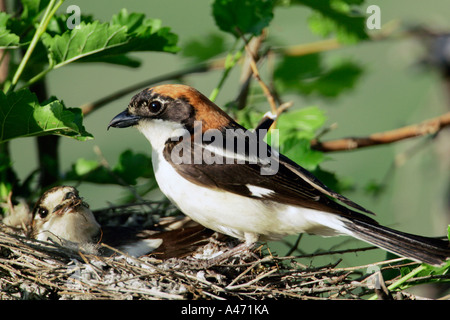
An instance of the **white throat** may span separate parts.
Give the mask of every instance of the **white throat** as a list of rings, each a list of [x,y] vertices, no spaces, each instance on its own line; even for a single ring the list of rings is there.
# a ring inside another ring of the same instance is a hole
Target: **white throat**
[[[174,141],[178,141],[180,137],[187,133],[187,131],[182,124],[165,120],[157,119],[152,120],[144,122],[137,126],[138,130],[145,136],[150,143],[154,151],[162,152],[165,146],[165,142],[172,138]]]

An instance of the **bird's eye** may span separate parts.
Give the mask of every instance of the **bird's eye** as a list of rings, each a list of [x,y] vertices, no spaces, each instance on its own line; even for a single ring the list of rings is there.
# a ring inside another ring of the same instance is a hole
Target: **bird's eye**
[[[48,210],[44,208],[40,207],[39,209],[38,207],[38,213],[40,217],[41,218],[45,218],[48,214]]]
[[[161,103],[158,101],[152,101],[151,103],[150,101],[149,107],[151,112],[155,113],[159,111],[162,107]]]
[[[67,200],[72,198],[76,196],[75,195],[73,192],[70,192],[66,193],[64,200]]]

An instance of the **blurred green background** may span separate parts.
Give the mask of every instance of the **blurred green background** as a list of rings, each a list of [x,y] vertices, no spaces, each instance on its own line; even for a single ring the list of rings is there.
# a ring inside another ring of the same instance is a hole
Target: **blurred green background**
[[[333,50],[323,55],[325,59],[349,59],[364,67],[364,72],[354,88],[334,99],[325,99],[315,96],[303,97],[296,95],[283,97],[285,101],[293,100],[297,109],[314,105],[326,111],[329,125],[336,123],[338,127],[326,135],[324,139],[366,135],[416,123],[443,114],[449,110],[440,74],[417,65],[425,50],[416,39],[404,37],[375,42],[368,42]],[[449,204],[450,156],[449,132],[442,132],[435,141],[422,145],[417,153],[392,170],[394,158],[421,144],[423,137],[389,145],[349,152],[329,153],[322,167],[353,183],[354,189],[345,193],[348,197],[377,213],[377,220],[383,224],[405,231],[430,236],[444,236],[450,220]],[[133,84],[178,70],[188,65],[188,60],[181,53],[174,55],[163,53],[138,53],[132,54],[142,60],[142,66],[138,69],[98,64],[71,64],[48,74],[48,93],[63,100],[68,107],[77,107],[110,94]],[[64,2],[62,12],[71,4],[79,5],[83,14],[92,14],[96,19],[107,21],[122,8],[127,8],[129,12],[143,12],[147,17],[161,19],[164,26],[169,26],[179,37],[179,47],[195,39],[202,39],[211,33],[221,33],[215,25],[211,12],[211,0],[186,1],[180,0],[153,1],[77,0]],[[113,116],[125,109],[133,93],[89,115],[84,122],[86,130],[94,135],[95,140],[83,142],[61,138],[61,169],[66,172],[78,158],[98,159],[93,147],[98,147],[106,159],[114,165],[120,153],[129,148],[137,152],[150,153],[150,143],[136,130],[105,130]],[[417,1],[385,1],[365,2],[380,5],[382,24],[397,20],[405,24],[422,24],[441,30],[450,30],[450,4],[449,0]],[[309,31],[306,21],[310,13],[306,7],[276,8],[270,36],[285,45],[302,44],[321,39]],[[21,178],[37,165],[35,139],[16,139],[11,144],[12,156],[15,161],[15,167]],[[94,185],[85,183],[79,186],[80,192],[93,209],[105,208],[122,196],[120,187]],[[221,77],[221,70],[185,77],[187,82],[208,96]],[[318,249],[340,248],[345,238],[322,238],[305,235],[301,242],[301,250],[311,253]],[[235,70],[227,81],[216,102],[220,106],[235,97],[238,87],[239,71]],[[379,250],[367,253],[349,254],[342,265],[352,264],[357,258],[358,264],[369,263],[385,257],[385,252]],[[386,183],[386,190],[376,198],[364,189],[371,182]],[[283,256],[288,250],[281,242],[272,245],[272,250]],[[365,244],[351,239],[350,245],[357,247]],[[289,237],[288,241],[293,242],[296,237]],[[327,257],[322,261],[326,263],[331,258]]]

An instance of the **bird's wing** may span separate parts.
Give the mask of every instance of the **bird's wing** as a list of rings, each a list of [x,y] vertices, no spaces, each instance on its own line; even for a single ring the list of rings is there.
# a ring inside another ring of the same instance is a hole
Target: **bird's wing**
[[[285,204],[299,206],[366,220],[373,220],[360,213],[353,211],[349,207],[367,213],[371,212],[329,188],[308,171],[286,157],[274,151],[262,141],[254,140],[255,136],[246,135],[246,137],[238,137],[238,141],[246,141],[246,146],[253,144],[266,148],[266,154],[271,157],[262,157],[251,151],[240,152],[234,147],[226,151],[218,145],[206,144],[196,144],[191,141],[168,143],[164,151],[165,158],[175,169],[180,175],[195,184],[210,188],[223,190],[244,196],[262,200],[269,200]],[[182,159],[191,161],[174,161],[173,154],[180,151],[189,156]],[[225,140],[221,145],[226,145]]]

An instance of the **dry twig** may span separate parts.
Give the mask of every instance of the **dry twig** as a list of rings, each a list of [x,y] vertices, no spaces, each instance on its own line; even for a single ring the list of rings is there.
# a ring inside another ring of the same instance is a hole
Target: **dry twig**
[[[437,117],[427,120],[421,123],[407,126],[385,132],[375,133],[366,137],[352,137],[326,141],[320,141],[314,140],[311,144],[311,148],[324,152],[332,152],[353,150],[377,145],[388,144],[399,141],[415,137],[438,133],[442,129],[450,125],[450,112]]]
[[[204,261],[193,256],[181,259],[158,260],[148,256],[133,258],[113,248],[108,248],[115,252],[112,256],[99,256],[61,247],[56,244],[33,240],[11,233],[1,225],[0,230],[0,299],[112,299],[123,300],[127,299],[154,300],[207,299],[219,300],[228,299],[315,299],[362,299],[364,295],[373,293],[364,281],[367,277],[364,272],[368,266],[349,268],[336,268],[337,263],[319,267],[307,267],[296,262],[294,257],[279,257],[272,255],[258,257],[253,254],[235,256],[213,267],[205,267]],[[206,246],[217,246],[217,240]],[[390,261],[384,263],[389,267]]]

